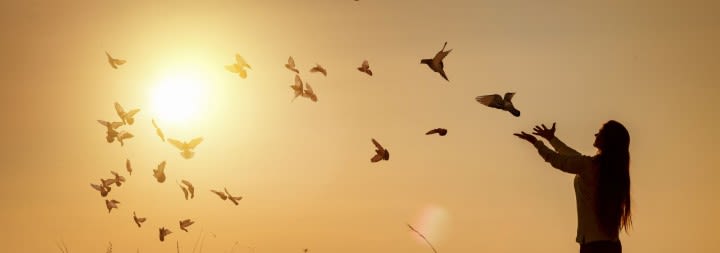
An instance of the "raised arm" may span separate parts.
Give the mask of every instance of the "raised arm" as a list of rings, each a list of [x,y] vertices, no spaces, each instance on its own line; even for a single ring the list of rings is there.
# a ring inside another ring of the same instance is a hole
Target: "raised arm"
[[[541,141],[537,140],[533,144],[537,149],[541,157],[553,167],[565,172],[575,174],[580,174],[590,169],[592,165],[592,157],[582,155],[573,150],[566,146],[564,147],[566,148],[576,153],[577,154],[572,153],[570,154],[558,153],[550,149]]]
[[[558,153],[566,155],[582,155],[582,154],[568,146],[558,138],[554,137],[549,140],[550,145],[558,152]]]

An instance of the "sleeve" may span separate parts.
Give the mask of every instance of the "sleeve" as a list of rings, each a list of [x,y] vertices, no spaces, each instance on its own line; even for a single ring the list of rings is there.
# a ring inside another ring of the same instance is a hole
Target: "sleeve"
[[[578,153],[576,154],[564,154],[558,153],[548,148],[543,142],[539,140],[533,144],[537,148],[540,155],[546,162],[550,163],[552,167],[556,168],[564,172],[574,174],[580,174],[584,172],[589,170],[592,165],[592,157],[582,155]]]
[[[581,155],[581,153],[571,148],[564,143],[558,138],[557,137],[553,137],[549,142],[550,144],[558,153],[568,155]]]

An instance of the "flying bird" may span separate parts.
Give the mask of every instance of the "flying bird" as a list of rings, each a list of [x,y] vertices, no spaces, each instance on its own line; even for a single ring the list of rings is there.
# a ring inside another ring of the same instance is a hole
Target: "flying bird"
[[[112,189],[108,186],[106,186],[103,184],[98,185],[94,184],[90,184],[92,188],[100,192],[100,193],[102,197],[106,197],[111,190]]]
[[[305,89],[303,92],[302,96],[310,99],[314,102],[317,102],[318,100],[317,96],[314,92],[312,88],[309,83],[306,82],[305,85]]]
[[[116,138],[121,145],[122,146],[124,146],[124,140],[129,139],[134,137],[134,135],[126,131],[121,131],[123,132],[118,133]]]
[[[299,75],[296,75],[295,77],[295,81],[294,85],[290,85],[294,92],[294,96],[291,102],[295,100],[298,97],[304,94],[303,83]]]
[[[133,125],[134,121],[135,121],[134,116],[141,110],[139,109],[134,109],[126,112],[122,106],[117,102],[114,103],[114,104],[116,111],[117,114],[125,124],[129,125]]]
[[[504,98],[498,94],[478,96],[475,99],[476,101],[489,107],[498,109],[510,112],[510,113],[516,117],[520,117],[520,111],[516,109],[511,101],[515,93],[513,92],[505,93]]]
[[[115,171],[111,171],[111,175],[112,173],[115,177],[114,180],[117,187],[118,185],[118,187],[122,185],[122,183],[126,181],[125,177],[124,177],[120,175],[116,172]]]
[[[325,76],[327,76],[327,71],[320,65],[316,63],[316,66],[310,69],[310,72],[313,73],[317,72],[321,73]]]
[[[114,69],[117,69],[119,65],[124,65],[122,64],[126,63],[126,60],[124,60],[113,58],[107,51],[105,52],[109,63]]]
[[[435,128],[437,129],[433,129],[427,132],[426,135],[436,134],[436,133],[440,135],[441,136],[445,136],[447,133],[447,129],[441,128]]]
[[[222,200],[227,200],[227,195],[223,192],[218,191],[214,190],[209,190],[219,196]]]
[[[236,53],[235,57],[237,62],[231,65],[227,65],[225,66],[226,70],[227,70],[233,73],[237,73],[241,78],[245,79],[247,76],[247,70],[244,68],[247,67],[248,69],[252,69],[250,65],[245,61],[243,57]]]
[[[168,142],[169,142],[174,146],[182,151],[180,155],[186,159],[190,159],[194,156],[194,152],[192,150],[199,144],[203,141],[203,137],[199,137],[194,139],[189,142],[182,142],[175,139],[169,138],[168,137]]]
[[[133,217],[134,221],[139,228],[140,228],[142,223],[146,221],[146,219],[144,216],[143,218],[137,217],[135,212],[133,210]]]
[[[166,165],[166,161],[162,161],[157,167],[157,169],[153,170],[154,176],[156,178],[157,182],[162,183],[166,180],[166,176],[164,172],[165,167]]]
[[[160,137],[163,142],[165,142],[165,137],[163,132],[161,128],[160,129],[153,118],[152,120],[152,124],[156,130],[156,134]]]
[[[115,184],[115,179],[113,178],[109,179],[100,179],[103,186],[105,187],[109,187],[113,184]]]
[[[106,139],[108,143],[112,143],[117,137],[119,133],[115,130],[124,125],[124,123],[122,122],[110,122],[102,120],[97,120],[101,125],[105,126],[107,130],[106,133]]]
[[[296,67],[294,59],[293,59],[291,55],[288,59],[288,63],[286,64],[285,65],[286,68],[290,70],[299,74],[299,70]]]
[[[233,197],[227,190],[228,189],[224,188],[225,193],[227,194],[227,198],[231,201],[236,205],[239,205],[238,201],[241,200],[242,200],[242,196],[237,197]]]
[[[187,219],[179,221],[180,229],[186,232],[189,232],[187,231],[189,230],[185,229],[195,223],[190,219]]]
[[[371,76],[373,75],[372,71],[370,70],[368,61],[366,60],[364,60],[361,66],[357,68],[360,72],[363,72]]]
[[[132,175],[132,171],[133,171],[131,163],[129,159],[126,159],[126,170],[128,171],[129,175]]]
[[[389,151],[381,146],[380,142],[379,144],[374,138],[372,139],[371,139],[373,144],[374,144],[376,148],[375,152],[377,153],[371,158],[371,162],[375,163],[381,160],[389,160]]]
[[[117,204],[121,203],[120,202],[116,200],[107,200],[106,198],[105,203],[106,201],[106,206],[108,210],[109,214],[113,208],[117,209],[118,208]]]
[[[444,65],[443,60],[452,50],[452,49],[445,51],[444,50],[447,44],[447,42],[446,41],[442,49],[431,59],[421,59],[421,64],[425,64],[430,67],[429,68],[435,72],[438,72],[445,80],[449,81],[444,70]]]
[[[165,237],[173,232],[163,227],[162,227],[160,228],[159,229],[159,237],[161,242],[164,241]]]
[[[187,191],[190,193],[190,197],[191,199],[194,198],[194,187],[189,181],[185,180],[181,180],[181,183],[185,185],[187,187]],[[187,200],[187,197],[186,198]]]

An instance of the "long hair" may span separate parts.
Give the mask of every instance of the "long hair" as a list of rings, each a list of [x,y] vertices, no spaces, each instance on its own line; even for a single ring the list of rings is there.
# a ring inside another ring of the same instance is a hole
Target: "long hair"
[[[599,168],[597,182],[596,212],[598,216],[598,220],[601,227],[607,234],[614,236],[618,235],[619,230],[623,229],[627,232],[632,223],[631,215],[630,179],[629,170],[630,161],[629,148],[630,139],[628,131],[623,125],[616,121],[611,120],[604,124],[598,135],[600,141],[598,147],[599,153],[596,157],[596,161]]]

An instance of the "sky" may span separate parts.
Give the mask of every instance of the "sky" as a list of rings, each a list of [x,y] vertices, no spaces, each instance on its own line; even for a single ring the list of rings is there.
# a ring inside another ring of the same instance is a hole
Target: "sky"
[[[720,221],[718,141],[720,94],[720,3],[709,1],[473,1],[457,0],[435,1],[316,0],[302,1],[0,1],[0,88],[0,162],[0,218],[4,227],[0,241],[6,252],[58,252],[56,242],[63,241],[72,252],[103,252],[111,241],[115,252],[177,252],[190,252],[198,239],[204,237],[204,252],[234,252],[360,252],[431,252],[430,248],[404,225],[411,222],[442,252],[577,252],[575,202],[571,176],[554,169],[543,161],[532,146],[511,134],[557,121],[557,136],[579,152],[594,155],[593,136],[608,119],[622,122],[630,132],[633,228],[621,237],[625,252],[720,252],[717,242]],[[118,121],[113,105],[116,101],[127,109],[140,108],[135,124],[121,127],[135,135],[123,145],[105,142],[105,129],[96,120]],[[175,148],[156,136],[150,120],[154,118],[168,137],[183,140],[204,137],[192,159],[183,159]],[[107,196],[121,203],[108,214],[103,198],[89,184],[111,176],[112,169],[128,179]],[[304,81],[311,84],[318,97],[317,103],[301,97],[291,103],[294,73],[282,67],[292,55]],[[475,96],[516,92],[513,102],[522,113],[520,117],[476,103]],[[443,60],[449,82],[419,63],[421,58],[431,58],[445,43],[452,52]],[[240,53],[252,68],[245,79],[224,69]],[[390,160],[371,164],[373,137],[391,152]],[[237,207],[209,192],[225,188],[243,198]],[[197,190],[195,198],[187,201],[175,181],[190,180]],[[166,160],[167,181],[159,184],[152,176],[152,168]],[[115,70],[109,66],[105,53],[128,61]],[[184,98],[173,86],[184,83],[196,88]],[[189,218],[197,222],[186,232],[179,230],[178,220]],[[440,127],[449,129],[446,136],[425,136],[425,131]],[[164,226],[173,231],[163,243],[158,240],[158,228]],[[356,70],[364,59],[369,61],[373,77]],[[132,212],[149,219],[139,229],[132,220]],[[317,63],[327,68],[327,76],[307,71]],[[131,176],[124,169],[126,158],[135,168]]]

